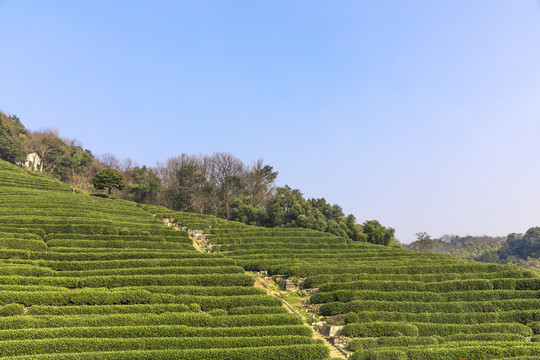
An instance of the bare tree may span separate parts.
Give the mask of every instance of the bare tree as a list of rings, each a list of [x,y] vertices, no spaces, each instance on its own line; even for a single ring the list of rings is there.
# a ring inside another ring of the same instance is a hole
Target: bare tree
[[[30,133],[29,140],[27,143],[27,151],[29,152],[36,153],[40,158],[40,171],[48,170],[52,171],[60,161],[61,162],[67,155],[66,146],[58,136],[58,130],[52,129],[48,129],[46,130],[42,130]],[[57,152],[52,156],[48,156],[54,152]]]
[[[137,162],[130,157],[126,157],[128,158],[123,159],[120,164],[120,170],[126,174],[138,166]]]
[[[118,171],[122,170],[121,169],[121,161],[113,154],[109,153],[105,153],[98,157],[99,160],[105,167],[114,169]]]
[[[156,171],[162,185],[162,191],[160,195],[160,203],[170,208],[178,209],[179,207],[177,203],[178,198],[177,197],[181,187],[187,185],[181,183],[187,180],[183,177],[187,174],[181,170],[189,165],[197,168],[198,162],[197,157],[184,154],[170,158],[165,163],[157,162]],[[189,189],[189,191],[195,198],[195,189]]]
[[[160,203],[168,207],[201,213],[219,215],[220,209],[224,209],[225,214],[229,219],[231,212],[231,202],[237,195],[246,194],[252,199],[253,205],[265,205],[275,191],[274,183],[277,174],[270,165],[265,165],[262,159],[257,161],[249,167],[245,166],[242,160],[229,153],[216,152],[211,155],[182,155],[168,159],[165,163],[158,163],[156,170],[161,181],[162,189]]]
[[[252,200],[252,204],[255,206],[260,205],[265,205],[273,195],[275,192],[275,187],[274,182],[277,177],[278,173],[273,171],[273,166],[265,165],[263,159],[259,159],[251,165],[245,177],[246,184],[248,193]]]
[[[215,165],[215,174],[216,184],[218,187],[221,197],[226,209],[226,217],[230,218],[230,204],[235,195],[238,195],[243,186],[242,179],[244,168],[244,164],[240,159],[229,153],[223,153],[219,152],[213,154]]]

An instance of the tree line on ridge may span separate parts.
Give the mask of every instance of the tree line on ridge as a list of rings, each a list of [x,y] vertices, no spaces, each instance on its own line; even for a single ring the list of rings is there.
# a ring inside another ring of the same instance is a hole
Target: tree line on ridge
[[[121,186],[117,186],[116,197],[122,198],[141,203],[164,206],[173,210],[208,214],[248,224],[269,227],[298,227],[319,230],[356,241],[364,241],[384,245],[396,245],[394,229],[381,225],[376,219],[359,224],[353,214],[345,215],[340,205],[330,204],[323,198],[305,198],[300,190],[288,186],[277,187],[275,182],[279,173],[261,159],[255,161],[251,164],[246,164],[239,158],[229,153],[217,152],[210,155],[180,155],[158,163],[156,167],[138,166],[135,161],[129,158],[122,160],[111,154],[96,156],[77,141],[59,137],[58,131],[52,130],[29,131],[16,115],[7,115],[0,112],[0,158],[15,164],[30,167],[49,176],[70,184],[73,191],[86,192],[99,188],[108,188],[95,180],[98,173],[106,169],[111,169],[122,175],[124,181]],[[37,158],[30,158],[27,154],[36,154]]]

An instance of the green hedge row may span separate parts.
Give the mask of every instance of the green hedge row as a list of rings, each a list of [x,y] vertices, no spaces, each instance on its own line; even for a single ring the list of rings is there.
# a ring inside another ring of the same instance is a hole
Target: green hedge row
[[[18,304],[12,303],[14,304],[8,304],[1,306],[0,307],[0,316],[9,316],[22,315],[24,312],[24,307],[22,304]]]
[[[536,355],[533,359],[537,359],[540,348],[534,344],[515,344],[500,342],[502,343],[484,344],[455,343],[451,348],[444,345],[436,347],[432,346],[421,346],[403,350],[393,349],[370,349],[353,353],[352,360],[442,360],[457,359],[488,360],[499,359],[505,357],[509,357],[513,359],[519,356]]]
[[[107,221],[106,225],[130,224],[134,224],[133,228],[139,230],[145,225],[154,228],[158,225],[160,227],[164,226],[163,222],[150,216],[136,208],[123,210],[118,208],[111,212],[106,212],[100,211],[101,204],[96,204],[95,208],[87,205],[73,206],[77,204],[72,201],[57,204],[40,202],[35,199],[29,199],[29,202],[11,203],[10,202],[4,203],[4,207],[0,209],[0,223],[3,219],[7,219],[2,222],[25,223],[32,223],[29,219],[40,217],[36,224],[59,224],[61,219],[72,224],[96,224],[100,220],[104,222]]]
[[[35,236],[39,236],[39,238],[43,238],[46,234],[44,230],[26,228],[22,227],[17,227],[2,225],[0,225],[0,233],[21,234],[30,234]]]
[[[193,248],[191,243],[160,242],[152,241],[147,241],[131,240],[127,241],[121,240],[47,240],[47,245],[50,247],[66,247],[89,248],[115,248],[119,249],[124,248],[160,249],[173,249],[188,250]],[[2,240],[0,238],[0,245],[2,244]],[[28,249],[31,250],[38,251],[40,250]]]
[[[85,277],[68,276],[64,277],[44,277],[6,276],[0,277],[0,284],[9,285],[36,285],[57,286],[69,288],[97,288],[102,287],[113,288],[133,286],[225,286],[242,286],[249,287],[253,285],[255,279],[240,272],[237,267],[228,267],[198,268],[194,267],[190,269],[196,274],[190,274],[186,269],[185,274],[130,275],[93,276]]]
[[[357,351],[367,349],[382,347],[408,347],[414,345],[439,345],[439,339],[434,336],[427,337],[409,336],[398,336],[396,337],[380,337],[376,339],[366,338],[368,339],[355,339],[350,342],[348,348],[349,351]]]
[[[394,255],[383,256],[371,255],[367,254],[360,256],[346,252],[342,254],[338,253],[332,253],[326,254],[318,252],[313,254],[305,253],[294,254],[289,251],[285,251],[281,254],[275,254],[271,255],[259,253],[257,254],[248,254],[238,255],[234,252],[226,253],[227,257],[233,258],[237,260],[255,264],[268,262],[269,261],[275,264],[279,264],[292,266],[305,261],[322,266],[335,265],[341,263],[349,265],[351,261],[364,266],[368,266],[379,265],[383,266],[390,265],[394,266],[401,265],[413,265],[420,262],[426,265],[431,264],[435,265],[450,264],[454,263],[448,259],[443,261],[436,259],[420,259],[410,256],[392,256]]]
[[[456,313],[434,312],[416,313],[377,311],[351,313],[356,315],[356,321],[349,321],[352,322],[390,321],[395,322],[421,322],[451,324],[468,324],[491,323],[517,323],[526,324],[535,321],[540,321],[540,311],[536,310],[525,310],[493,312],[478,312]]]
[[[268,228],[252,226],[246,226],[245,224],[237,223],[238,226],[227,228],[224,226],[215,227],[209,232],[214,236],[219,235],[223,237],[227,236],[234,237],[240,237],[244,235],[260,235],[291,236],[328,237],[328,233],[318,231],[310,229],[300,228]],[[226,223],[231,224],[231,221]]]
[[[540,334],[540,322],[534,322],[528,325],[532,328],[534,334]]]
[[[294,237],[290,237],[282,238],[278,242],[296,243],[303,244],[345,244],[347,239],[335,237],[313,237],[315,238],[305,236],[301,237]],[[246,244],[264,242],[267,240],[262,237],[230,237],[226,238],[218,236],[214,236],[208,235],[207,239],[210,243],[214,243],[222,245],[225,244]]]
[[[145,290],[123,290],[95,289],[77,289],[79,290],[65,291],[0,291],[0,305],[15,303],[22,304],[27,306],[38,305],[53,305],[57,306],[89,304],[95,305],[106,304],[127,304],[150,303],[152,300],[152,293]]]
[[[466,341],[469,342],[473,341],[482,342],[499,342],[503,341],[512,342],[527,342],[527,338],[524,336],[519,334],[503,333],[479,333],[475,334],[455,334],[443,337],[438,337],[440,344],[451,342],[462,342]]]
[[[450,324],[415,323],[413,324],[418,328],[420,336],[446,336],[463,333],[464,334],[493,333],[501,333],[518,334],[524,336],[528,336],[532,335],[532,330],[530,327],[520,324],[513,323],[477,324],[464,325]]]
[[[142,225],[138,228],[132,224],[116,224],[115,226],[109,225],[71,224],[64,219],[64,224],[44,224],[37,221],[35,223],[21,224],[11,223],[7,229],[20,228],[30,229],[26,232],[37,233],[40,229],[45,233],[59,233],[82,234],[113,235],[122,235],[127,230],[130,232],[125,235],[151,235],[156,236],[167,235],[171,235],[175,234],[176,230],[165,226],[157,228]],[[8,225],[0,223],[0,226],[8,227],[6,226]],[[46,235],[44,237],[46,240]]]
[[[41,237],[35,234],[29,233],[20,232],[14,233],[8,233],[0,232],[0,239],[24,239],[39,240],[43,240]]]
[[[504,270],[507,265],[501,267],[501,271],[496,272],[482,273],[477,272],[471,273],[460,273],[426,274],[373,274],[355,273],[332,275],[334,274],[328,274],[311,276],[306,279],[303,286],[305,288],[316,288],[331,283],[336,283],[335,290],[348,288],[350,282],[366,280],[375,281],[403,281],[436,282],[454,280],[481,279],[504,278],[528,278],[537,276],[530,271],[519,268],[508,270]]]
[[[351,341],[348,347],[349,351],[361,351],[365,349],[388,347],[409,347],[417,345],[436,345],[457,342],[465,342],[469,343],[474,342],[482,342],[478,345],[483,345],[489,342],[516,342],[527,343],[527,339],[523,335],[513,334],[486,333],[484,334],[458,334],[445,337],[433,336],[422,337],[412,336],[382,337],[375,339],[370,338],[364,339],[355,339]],[[453,346],[453,344],[448,345]]]
[[[83,255],[90,253],[94,254],[98,253],[103,254],[103,253],[116,254],[123,254],[140,253],[146,251],[146,250],[138,248],[130,249],[132,248],[102,248],[98,247],[94,248],[66,247],[52,247],[48,249],[50,252],[59,253],[65,253],[72,257],[74,253],[77,253]],[[154,253],[167,254],[172,255],[173,258],[178,257],[177,254],[178,252],[185,253],[195,251],[191,244],[182,244],[186,250],[156,249],[150,249]]]
[[[97,235],[75,234],[47,234],[47,238],[50,242],[50,240],[106,240],[108,241],[113,240],[137,241],[135,240],[144,241],[156,241],[179,242],[192,242],[187,232],[183,231],[177,231],[172,234],[160,236],[150,235],[133,235],[129,234],[119,235]]]
[[[537,290],[524,290],[517,292],[514,290],[476,290],[448,292],[396,291],[366,290],[361,291],[359,290],[338,290],[331,292],[318,292],[312,295],[310,301],[313,303],[322,303],[338,301],[339,302],[350,302],[358,300],[370,300],[393,301],[397,302],[402,301],[442,302],[477,301],[486,301],[493,300],[522,298],[522,299],[539,297]]]
[[[214,316],[204,313],[186,312],[182,313],[144,314],[139,313],[135,314],[85,315],[67,315],[63,316],[49,315],[41,315],[37,316],[31,315],[4,317],[0,319],[0,329],[48,328],[59,327],[93,327],[116,326],[138,326],[161,325],[175,325],[180,324],[188,326],[209,327],[232,327],[255,326],[292,325],[301,325],[303,322],[292,314],[261,314],[226,316]]]
[[[117,338],[66,338],[50,339],[18,340],[2,341],[0,348],[0,357],[9,357],[21,355],[37,355],[47,353],[93,352],[147,350],[190,349],[246,348],[272,346],[282,346],[302,344],[313,344],[313,340],[309,337],[288,335],[287,336],[261,337],[167,337],[163,338],[157,337]]]
[[[110,305],[102,305],[98,306],[92,305],[74,305],[68,306],[34,305],[28,308],[27,313],[29,315],[77,315],[98,314],[102,315],[109,314],[151,313],[154,314],[159,314],[171,312],[187,312],[192,311],[189,305],[185,304],[172,304],[152,304]],[[197,312],[199,312],[201,308],[197,308]]]
[[[145,260],[151,264],[152,259],[165,259],[163,260],[194,258],[211,258],[212,256],[218,258],[223,258],[222,254],[206,254],[189,250],[175,250],[166,252],[158,250],[121,251],[109,252],[105,253],[97,251],[93,252],[86,249],[85,253],[77,252],[70,253],[40,252],[26,252],[23,258],[33,260],[44,260],[60,262],[67,264],[70,262],[86,262],[111,261],[136,260],[140,262],[139,267],[148,266],[160,266],[158,265],[144,265]],[[94,266],[87,264],[86,269],[99,269],[98,265]],[[5,258],[21,256],[10,253]],[[137,267],[132,265],[124,266],[122,267]],[[68,264],[66,269],[72,269]],[[11,250],[13,253],[15,250]]]
[[[141,313],[148,313],[159,314],[167,312],[186,312],[193,311],[188,304],[166,303],[156,304],[109,305],[104,305],[96,306],[92,305],[64,306],[60,307],[56,306],[40,305],[35,305],[28,308],[27,315],[72,315],[95,314],[118,314]],[[228,315],[270,314],[286,314],[287,310],[280,306],[271,306],[253,305],[228,309]],[[9,304],[0,308],[0,315],[6,314],[2,316],[18,315],[23,313],[23,305],[17,304]],[[197,311],[201,310],[199,305]]]
[[[86,288],[68,291],[0,291],[0,304],[4,305],[13,303],[22,304],[27,306],[38,305],[52,305],[56,306],[77,305],[97,305],[130,304],[169,303],[183,304],[200,303],[203,310],[207,310],[217,308],[227,309],[236,307],[257,306],[280,306],[281,303],[279,299],[265,295],[241,295],[219,296],[178,295],[163,293],[152,293],[142,288],[124,288],[116,290],[98,288],[94,289]]]
[[[108,326],[98,327],[69,327],[13,330],[0,330],[0,341],[11,340],[22,340],[56,338],[133,338],[156,337],[255,337],[298,336],[311,337],[312,333],[308,327],[300,325],[256,326],[234,327],[228,327],[224,328],[220,327],[209,328],[180,325],[160,325],[158,326],[118,326],[112,327]]]
[[[49,268],[34,265],[26,264],[14,264],[4,263],[0,268],[0,276],[8,276],[12,275],[25,276],[53,276],[57,274],[57,272]]]
[[[266,295],[265,290],[250,286],[186,286],[169,285],[165,286],[148,286],[124,287],[121,289],[143,289],[155,293],[178,295],[203,296],[234,296],[257,295]]]
[[[0,293],[4,291],[30,292],[49,291],[70,291],[70,290],[64,287],[60,286],[55,286],[33,285],[7,285],[3,284],[1,285],[0,286]]]
[[[510,279],[477,279],[455,280],[427,283],[416,281],[372,281],[368,280],[345,283],[333,283],[322,285],[319,290],[319,294],[340,290],[358,290],[397,291],[445,292],[480,290],[540,290],[540,278],[528,278],[516,279],[512,278]]]
[[[447,255],[428,253],[408,252],[397,248],[390,248],[382,251],[377,248],[356,248],[350,246],[333,248],[321,246],[321,248],[288,248],[296,243],[285,241],[281,239],[276,239],[277,241],[273,243],[266,239],[260,239],[261,243],[267,245],[260,248],[257,247],[247,248],[247,245],[236,245],[236,249],[232,250],[230,253],[236,256],[252,255],[271,256],[284,256],[288,252],[300,255],[305,255],[305,257],[330,256],[335,256],[335,258],[342,258],[353,257],[363,259],[367,259],[371,257],[377,257],[383,260],[388,260],[388,258],[403,258],[426,259],[432,260],[436,259],[446,260],[450,259]],[[303,238],[307,242],[311,238]],[[227,247],[229,245],[221,245]],[[305,245],[301,243],[300,246]]]
[[[419,330],[415,325],[399,322],[373,322],[371,323],[354,323],[345,325],[342,331],[341,335],[349,337],[368,337],[391,336],[419,336]]]
[[[356,303],[360,300],[367,301],[373,300],[398,303],[403,302],[421,302],[430,303],[453,302],[503,301],[510,300],[523,300],[538,299],[540,296],[538,291],[534,290],[524,290],[517,292],[513,290],[485,290],[487,291],[476,290],[457,292],[441,293],[397,291],[395,292],[370,290],[350,292],[345,290],[340,290],[330,293],[320,293],[313,294],[312,300],[315,304],[318,299],[324,300],[327,296],[330,300],[339,298],[340,302]]]
[[[41,229],[48,233],[61,233],[86,234],[121,235],[122,229],[129,229],[129,234],[142,235],[149,234],[158,235],[170,235],[177,231],[172,228],[166,227],[165,225],[157,227],[144,224],[143,225],[126,223],[105,224],[108,222],[96,220],[94,225],[89,220],[87,224],[75,224],[70,222],[65,219],[58,220],[58,223],[45,223],[43,218],[36,217],[24,222],[18,221],[22,219],[14,219],[0,218],[0,227],[7,227],[9,223],[9,228]],[[28,232],[34,233],[35,229]]]
[[[131,360],[135,359],[140,360],[176,360],[180,359],[199,360],[244,360],[248,359],[281,360],[324,360],[328,358],[329,349],[323,344],[306,344],[304,345],[297,345],[266,347],[252,348],[224,349],[201,349],[177,350],[131,351],[98,352],[67,354],[57,354],[35,355],[16,357],[11,358],[14,360],[25,360],[29,359],[42,360]]]
[[[229,263],[223,262],[223,265],[219,265],[219,262],[214,262],[207,265],[185,266],[167,266],[122,268],[101,270],[91,270],[69,271],[56,272],[57,276],[74,277],[78,277],[122,275],[144,275],[167,274],[198,274],[219,273],[223,274],[230,273],[242,273],[244,272],[243,268]]]
[[[11,260],[31,260],[68,261],[94,261],[148,259],[159,258],[177,259],[186,258],[202,258],[206,255],[216,255],[216,257],[224,256],[220,254],[205,254],[189,250],[172,250],[166,251],[154,249],[150,251],[140,249],[137,251],[126,251],[121,249],[111,252],[104,252],[97,249],[86,249],[76,248],[71,252],[54,252],[50,251],[44,252],[39,252],[24,250],[0,249],[0,259]]]
[[[123,259],[113,260],[91,261],[82,260],[80,261],[45,261],[37,262],[34,264],[60,271],[102,270],[107,269],[134,268],[151,267],[174,266],[190,266],[194,267],[203,266],[222,266],[226,265],[231,266],[236,265],[235,261],[221,257],[212,258],[203,256],[206,254],[195,253],[193,258],[188,254],[181,253],[179,258],[175,258]]]
[[[7,249],[13,249],[33,251],[47,251],[47,244],[42,240],[27,239],[15,238],[0,238],[0,248]]]
[[[0,214],[0,224],[32,225],[53,226],[63,230],[57,232],[68,233],[80,226],[95,226],[100,227],[104,226],[111,227],[128,227],[133,230],[146,229],[166,230],[169,232],[175,232],[176,230],[149,216],[139,216],[131,217],[132,222],[128,221],[130,217],[123,216],[120,214],[113,216],[108,216],[101,212],[96,213],[89,207],[89,211],[79,210],[75,212],[68,209],[65,215],[56,216],[46,215],[50,211],[46,210],[44,214],[40,214],[40,210],[33,201],[28,206],[28,210],[25,214],[16,216],[9,216]],[[24,201],[16,205],[19,209],[25,207]],[[63,204],[59,203],[56,208],[61,208]],[[92,213],[101,216],[91,217]],[[97,205],[101,208],[101,202]],[[87,218],[86,213],[90,214]]]
[[[260,314],[287,313],[287,311],[284,307],[280,306],[273,307],[259,306],[249,306],[245,307],[238,307],[229,309],[228,312],[229,315],[239,315],[256,314]]]
[[[519,310],[531,310],[538,309],[540,305],[540,299],[533,299],[519,299],[486,301],[446,302],[423,302],[423,300],[411,301],[392,301],[372,300],[352,301],[347,303],[335,302],[325,304],[320,307],[320,313],[325,316],[329,316],[351,312],[372,311],[381,311],[411,313],[456,313],[489,312]]]
[[[274,261],[238,261],[239,265],[243,266],[249,270],[268,270],[270,274],[286,274],[305,277],[322,274],[364,273],[379,274],[419,274],[467,272],[496,272],[502,269],[502,265],[470,262],[463,263],[458,260],[447,264],[439,265],[434,264],[430,265],[402,265],[403,261],[396,261],[380,262],[379,264],[367,265],[357,264],[351,259],[348,263],[338,264],[340,265],[333,264],[329,265],[328,262],[315,262],[309,263],[289,262],[276,265]]]
[[[182,295],[160,294],[153,294],[151,297],[151,303],[174,303],[178,304],[182,303],[187,304],[196,303],[200,304],[202,310],[207,311],[213,309],[223,309],[227,310],[231,308],[253,306],[258,306],[277,307],[281,306],[281,302],[278,298],[265,295],[256,295],[218,296],[196,296]]]

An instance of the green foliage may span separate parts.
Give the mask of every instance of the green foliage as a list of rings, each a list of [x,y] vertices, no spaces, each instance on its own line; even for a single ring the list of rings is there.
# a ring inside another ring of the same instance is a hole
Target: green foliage
[[[241,195],[233,199],[231,203],[231,207],[230,220],[237,221],[250,225],[254,225],[263,224],[267,222],[267,213],[265,208],[260,205],[254,206],[251,199],[245,195]]]
[[[254,359],[277,360],[327,360],[329,351],[325,345],[321,344],[308,344],[282,345],[251,347],[204,349],[175,349],[153,350],[130,350],[110,351],[114,346],[107,349],[106,345],[101,349],[109,351],[95,351],[79,353],[70,352],[69,349],[73,349],[77,346],[72,343],[63,347],[66,353],[56,353],[24,356],[16,359],[57,360],[65,360],[69,359],[86,360],[130,360],[134,359],[143,360],[168,360],[179,359],[202,360],[237,360]],[[208,338],[206,342],[212,342]],[[129,348],[129,344],[124,347]],[[38,342],[35,346],[39,346]]]
[[[441,253],[447,253],[459,258],[468,259],[473,259],[478,261],[505,264],[515,264],[526,268],[535,269],[540,268],[540,227],[529,228],[525,235],[512,233],[506,237],[470,236],[465,237],[445,235],[439,239],[433,239],[426,233],[417,233],[418,240],[408,245],[403,246],[407,249],[420,252],[429,251]]]
[[[130,178],[127,184],[125,194],[126,198],[133,201],[141,203],[152,203],[156,202],[160,190],[161,184],[160,180],[156,173],[152,170],[144,166],[142,168],[136,167],[127,173]]]
[[[506,243],[499,249],[498,254],[503,259],[507,259],[511,256],[516,256],[522,259],[527,259],[527,257],[540,258],[540,226],[531,228],[521,237],[515,234],[510,234],[507,239]]]
[[[345,325],[342,331],[342,336],[355,337],[367,337],[390,336],[399,333],[408,336],[419,336],[419,330],[415,325],[398,322],[373,322],[371,323],[352,323]]]
[[[386,228],[380,224],[377,220],[370,220],[372,221],[367,221],[362,224],[363,232],[367,237],[367,241],[371,243],[376,244],[388,246],[395,241],[394,232],[396,231],[392,228]]]
[[[97,189],[108,189],[108,194],[111,195],[111,190],[114,189],[122,190],[125,186],[125,181],[123,175],[116,170],[108,168],[110,169],[105,169],[97,173],[92,179],[93,186]]]
[[[26,159],[26,153],[24,149],[24,145],[27,135],[27,131],[21,123],[18,117],[14,115],[8,116],[0,112],[0,159],[2,159],[12,163],[23,163]]]

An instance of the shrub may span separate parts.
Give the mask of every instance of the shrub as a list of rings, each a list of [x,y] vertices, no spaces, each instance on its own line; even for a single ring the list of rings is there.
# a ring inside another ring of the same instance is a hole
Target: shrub
[[[342,331],[342,336],[353,337],[369,337],[390,336],[396,331],[408,336],[418,336],[420,330],[415,325],[397,322],[375,322],[371,323],[353,323],[345,325]]]
[[[226,310],[217,308],[219,309],[213,309],[209,311],[209,314],[213,316],[226,316],[228,314]]]

